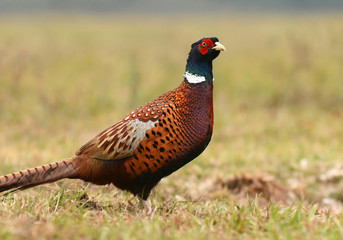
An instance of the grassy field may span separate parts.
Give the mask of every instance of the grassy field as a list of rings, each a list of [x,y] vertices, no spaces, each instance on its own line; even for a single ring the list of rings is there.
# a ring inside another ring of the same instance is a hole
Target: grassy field
[[[204,36],[216,36],[229,49],[214,62],[215,88],[215,122],[213,138],[207,150],[194,161],[162,181],[149,197],[155,213],[147,215],[134,197],[111,186],[86,185],[80,181],[64,180],[0,198],[0,239],[343,239],[343,122],[343,16],[317,15],[313,16],[187,17],[56,17],[2,17],[0,23],[0,175],[69,157],[83,144],[96,134],[119,119],[134,108],[177,86],[181,81],[190,44]],[[254,195],[260,188],[262,192],[267,188],[271,196],[267,199],[265,194]],[[241,187],[232,186],[234,176]]]

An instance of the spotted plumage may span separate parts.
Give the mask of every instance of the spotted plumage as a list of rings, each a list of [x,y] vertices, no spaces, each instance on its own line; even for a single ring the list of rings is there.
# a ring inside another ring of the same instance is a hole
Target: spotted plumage
[[[0,177],[0,191],[13,190],[20,190],[65,178],[77,178],[100,185],[112,183],[117,187],[137,195],[145,201],[148,197],[151,190],[163,177],[167,176],[198,156],[207,146],[211,138],[213,126],[213,85],[212,60],[216,58],[221,50],[225,50],[224,46],[220,44],[217,38],[203,38],[192,45],[187,62],[184,79],[180,86],[166,93],[133,111],[121,120],[100,133],[80,148],[72,158],[62,161],[6,175]]]

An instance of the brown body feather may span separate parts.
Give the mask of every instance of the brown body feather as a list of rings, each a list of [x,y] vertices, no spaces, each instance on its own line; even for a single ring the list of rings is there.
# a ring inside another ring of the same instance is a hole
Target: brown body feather
[[[99,185],[103,185],[112,183],[119,188],[130,192],[146,200],[152,188],[164,177],[175,171],[196,157],[204,150],[211,138],[213,122],[212,93],[212,82],[200,85],[193,85],[183,82],[179,87],[163,95],[133,111],[122,120],[103,131],[78,150],[75,156],[69,159],[17,172],[0,177],[0,192],[12,189],[16,191],[66,178],[76,178]],[[198,107],[199,102],[204,103]]]

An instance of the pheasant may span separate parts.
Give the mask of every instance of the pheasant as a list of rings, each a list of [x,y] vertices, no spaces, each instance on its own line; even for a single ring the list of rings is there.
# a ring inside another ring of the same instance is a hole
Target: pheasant
[[[207,146],[211,138],[213,126],[213,84],[212,61],[226,48],[214,37],[200,39],[191,45],[183,81],[179,86],[131,112],[118,122],[101,132],[78,150],[72,158],[5,175],[0,177],[0,192],[11,190],[10,192],[25,189],[39,185],[56,181],[64,178],[79,179],[99,185],[114,184],[117,188],[128,191],[137,196],[142,200],[145,207],[151,209],[147,199],[151,191],[162,178],[171,174],[198,156]]]

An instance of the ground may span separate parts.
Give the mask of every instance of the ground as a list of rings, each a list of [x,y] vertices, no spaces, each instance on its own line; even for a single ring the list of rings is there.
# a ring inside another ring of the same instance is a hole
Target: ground
[[[228,49],[214,61],[214,95],[215,121],[213,139],[204,153],[186,166],[162,181],[153,191],[149,200],[153,208],[152,215],[146,214],[136,198],[111,186],[94,186],[75,180],[65,180],[5,196],[0,197],[0,239],[240,239],[341,239],[343,235],[342,195],[343,185],[342,145],[343,139],[342,114],[343,110],[343,18],[338,15],[279,16],[199,16],[174,18],[170,17],[122,16],[71,16],[1,17],[0,22],[0,175],[69,157],[84,143],[136,107],[177,86],[181,81],[190,44],[204,36],[216,36]]]

